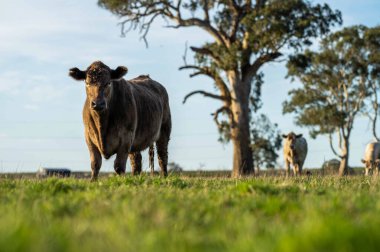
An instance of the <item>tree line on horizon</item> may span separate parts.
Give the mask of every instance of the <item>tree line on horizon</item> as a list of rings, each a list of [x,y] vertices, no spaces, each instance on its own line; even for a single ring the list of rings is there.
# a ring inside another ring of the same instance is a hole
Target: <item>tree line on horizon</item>
[[[193,95],[201,95],[205,97],[219,100],[222,106],[211,115],[220,133],[220,141],[225,143],[231,141],[233,146],[233,161],[232,176],[237,177],[254,173],[254,167],[273,167],[278,157],[277,151],[281,148],[280,132],[277,124],[271,122],[269,117],[259,112],[262,106],[261,93],[264,74],[261,68],[269,62],[285,60],[288,72],[287,77],[301,82],[302,86],[291,90],[288,99],[283,104],[283,113],[293,113],[298,126],[307,127],[312,138],[327,134],[332,151],[340,160],[339,175],[347,174],[350,149],[350,138],[355,120],[359,116],[367,116],[372,125],[372,133],[375,139],[380,140],[376,131],[379,112],[380,74],[380,25],[372,28],[361,25],[347,27],[332,33],[331,28],[342,25],[342,15],[340,11],[331,9],[328,4],[315,4],[307,0],[190,0],[186,1],[160,0],[98,0],[98,5],[110,11],[121,18],[122,34],[136,29],[141,33],[141,37],[147,44],[147,36],[152,24],[161,18],[167,22],[167,27],[177,29],[188,27],[198,28],[210,34],[214,41],[190,47],[194,59],[192,64],[185,63],[179,70],[192,70],[190,77],[207,76],[213,80],[215,93],[197,89],[185,96],[184,102]],[[321,38],[319,50],[314,51],[309,49],[317,38]],[[337,144],[332,140],[337,139]]]

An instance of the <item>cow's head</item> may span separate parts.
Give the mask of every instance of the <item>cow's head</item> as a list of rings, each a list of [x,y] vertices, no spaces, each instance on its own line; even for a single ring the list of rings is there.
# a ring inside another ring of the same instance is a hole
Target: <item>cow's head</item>
[[[366,169],[380,169],[380,159],[374,160],[367,160],[361,159],[361,161],[365,166]]]
[[[293,152],[295,148],[295,143],[297,138],[301,138],[302,136],[302,134],[300,134],[296,135],[295,133],[291,132],[290,133],[286,135],[284,134],[281,136],[288,141],[285,142],[285,144],[289,146],[287,147],[290,148]]]
[[[112,81],[121,79],[127,72],[128,70],[126,67],[122,66],[117,67],[115,70],[110,69],[108,66],[99,61],[96,61],[89,66],[86,71],[82,71],[77,68],[73,68],[69,70],[69,75],[76,80],[80,81],[84,80],[86,84],[86,92],[89,103],[91,109],[100,112],[106,110],[110,101],[112,93]]]

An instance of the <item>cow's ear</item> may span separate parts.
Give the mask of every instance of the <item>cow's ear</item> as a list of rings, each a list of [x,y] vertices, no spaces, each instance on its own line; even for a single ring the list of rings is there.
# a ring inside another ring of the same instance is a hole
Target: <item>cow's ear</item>
[[[361,162],[364,164],[367,162],[363,159],[361,159]]]
[[[111,70],[111,79],[114,80],[118,80],[122,78],[128,71],[128,68],[124,66],[118,66],[115,70]]]
[[[287,138],[287,135],[283,134],[282,135],[283,138]]]
[[[85,71],[81,71],[81,70],[75,67],[76,68],[71,68],[69,71],[69,76],[70,76],[76,80],[81,81],[81,80],[85,80],[86,78],[86,73]]]
[[[300,138],[304,135],[303,134],[300,134],[296,135],[296,138]]]

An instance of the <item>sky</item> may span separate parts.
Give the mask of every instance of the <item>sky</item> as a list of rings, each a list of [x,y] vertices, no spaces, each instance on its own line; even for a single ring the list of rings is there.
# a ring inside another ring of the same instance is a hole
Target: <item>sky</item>
[[[169,151],[169,161],[176,162],[186,170],[208,169],[206,170],[232,169],[232,145],[218,143],[218,132],[210,114],[220,107],[218,101],[195,96],[188,100],[186,104],[182,104],[183,97],[192,90],[201,89],[213,91],[212,80],[203,77],[189,78],[189,72],[177,70],[182,64],[186,45],[199,45],[210,39],[207,34],[197,29],[170,29],[163,27],[163,23],[155,23],[148,34],[149,48],[140,40],[138,32],[132,31],[122,38],[118,24],[121,20],[106,10],[99,8],[96,0],[57,0],[53,1],[43,0],[16,0],[10,1],[0,0],[0,172],[34,172],[40,167],[65,167],[78,171],[90,171],[89,155],[84,139],[84,129],[81,116],[85,95],[84,84],[68,77],[68,69],[75,67],[84,69],[94,61],[100,60],[112,68],[123,65],[129,69],[126,79],[142,74],[148,74],[167,88],[172,112],[173,128]],[[284,134],[290,131],[304,134],[308,142],[309,153],[304,167],[320,167],[324,161],[335,157],[329,147],[327,138],[319,136],[316,140],[309,138],[308,128],[299,128],[294,123],[294,114],[282,115],[282,103],[287,97],[287,92],[298,85],[285,78],[286,70],[283,63],[271,63],[262,68],[265,75],[263,90],[263,107],[260,112],[268,115],[273,123],[277,123]],[[341,10],[343,14],[344,26],[359,24],[370,26],[380,25],[380,0],[328,0],[330,7]],[[372,140],[371,130],[366,118],[362,117],[357,119],[351,139],[350,166],[358,166],[366,144]],[[113,158],[104,162],[101,171],[113,171]],[[148,169],[148,157],[143,153],[143,169]],[[279,167],[283,167],[284,162],[281,153],[278,162]],[[187,60],[191,63],[191,55]]]

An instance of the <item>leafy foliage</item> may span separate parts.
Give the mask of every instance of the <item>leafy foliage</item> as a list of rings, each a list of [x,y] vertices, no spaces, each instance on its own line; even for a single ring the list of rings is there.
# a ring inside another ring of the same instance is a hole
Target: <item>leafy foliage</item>
[[[307,50],[303,53],[291,57],[287,65],[288,69],[288,75],[294,79],[296,77],[302,82],[303,87],[291,90],[289,93],[291,100],[284,103],[284,113],[296,113],[296,123],[301,126],[306,126],[311,128],[311,134],[314,138],[319,134],[329,134],[334,132],[338,128],[342,128],[348,130],[352,128],[354,119],[357,114],[365,111],[365,100],[373,94],[369,88],[372,82],[378,82],[377,74],[380,68],[379,62],[375,62],[372,56],[372,47],[377,48],[368,38],[368,34],[372,34],[373,30],[362,26],[354,26],[335,33],[322,40],[320,52],[314,52]]]
[[[251,127],[251,140],[252,142],[251,147],[254,159],[255,166],[261,168],[263,167],[268,168],[276,168],[276,161],[278,157],[277,151],[281,148],[282,138],[277,124],[272,124],[267,116],[262,114],[252,120]]]

